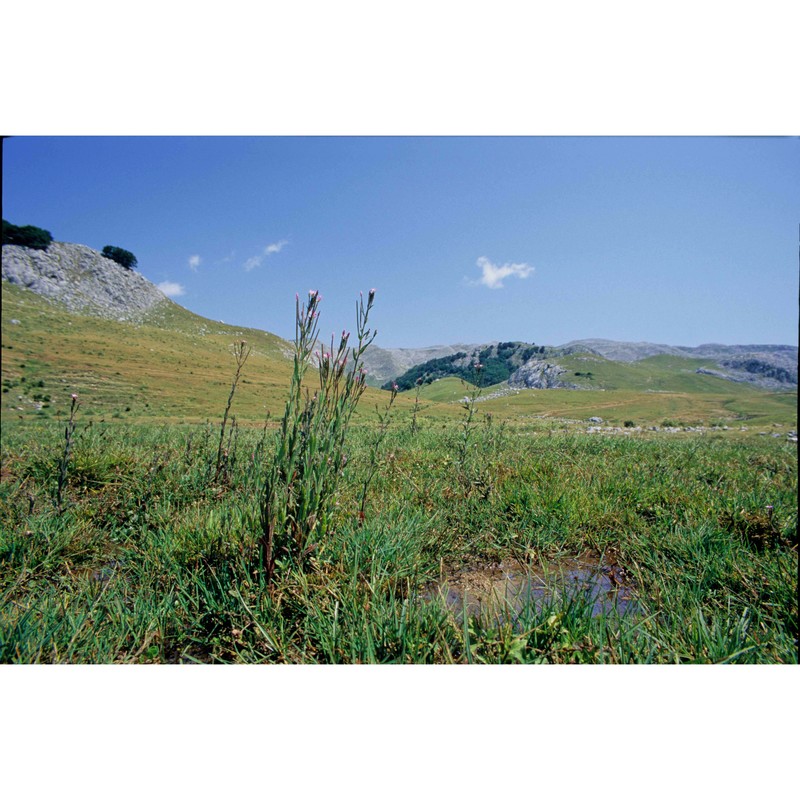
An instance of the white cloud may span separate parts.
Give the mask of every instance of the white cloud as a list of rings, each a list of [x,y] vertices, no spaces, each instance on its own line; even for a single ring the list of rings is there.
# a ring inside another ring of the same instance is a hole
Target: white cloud
[[[525,263],[508,263],[501,265],[493,264],[488,258],[481,256],[476,263],[483,273],[480,279],[472,282],[475,285],[483,285],[491,289],[496,289],[503,288],[503,281],[509,277],[517,277],[521,279],[527,278],[534,270],[535,268]]]
[[[286,240],[281,240],[278,242],[267,245],[264,250],[264,254],[267,255],[280,252],[289,242]]]
[[[170,281],[164,281],[156,285],[157,287],[162,293],[168,297],[178,297],[185,294],[185,290],[183,286],[178,283]]]
[[[261,265],[266,257],[279,252],[288,244],[288,240],[281,240],[277,242],[269,244],[264,248],[262,253],[247,259],[244,264],[245,271],[250,271]]]
[[[201,262],[201,257],[198,255],[191,255],[188,260],[188,265],[191,270],[196,272],[198,267]]]

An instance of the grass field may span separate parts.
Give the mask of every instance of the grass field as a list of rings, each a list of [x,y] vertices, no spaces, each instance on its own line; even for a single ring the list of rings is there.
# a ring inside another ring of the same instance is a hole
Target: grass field
[[[642,386],[608,364],[589,367],[605,391],[522,391],[463,405],[476,389],[449,378],[421,388],[416,430],[411,427],[416,392],[399,395],[387,418],[388,393],[367,388],[338,466],[330,527],[302,560],[283,559],[270,582],[259,565],[260,498],[281,440],[279,424],[292,372],[288,343],[268,334],[210,322],[172,305],[138,327],[65,313],[34,295],[3,284],[2,460],[0,475],[0,661],[18,663],[797,663],[797,451],[785,434],[796,425],[796,393],[772,393],[689,373],[666,358],[641,366]],[[464,613],[470,598],[452,594],[511,563],[515,570],[549,575],[547,591],[518,599],[488,598],[478,614]],[[632,613],[596,608],[588,594],[571,590],[560,574],[577,560],[601,566],[613,586],[606,594],[630,597]],[[244,337],[254,348],[235,395],[226,435],[224,469],[219,468],[220,424],[235,366],[230,346]],[[67,455],[64,436],[73,392],[80,401]],[[599,416],[618,429],[586,434],[588,417]],[[705,427],[702,432],[647,430],[668,425]]]
[[[358,494],[373,451],[375,430],[364,426],[352,433],[348,467],[337,500],[334,528],[305,570],[286,568],[268,588],[254,569],[259,487],[274,439],[256,430],[239,430],[228,481],[210,482],[217,429],[199,426],[80,424],[77,430],[64,512],[59,516],[53,502],[63,430],[53,423],[4,425],[0,492],[2,625],[0,659],[5,662],[134,663],[190,662],[393,663],[509,662],[594,663],[795,663],[797,659],[797,601],[796,450],[783,440],[730,440],[721,435],[679,440],[666,437],[598,438],[538,428],[506,431],[497,426],[475,428],[463,462],[460,458],[461,427],[430,425],[414,436],[397,427],[384,440],[363,523],[358,517]],[[592,616],[591,604],[559,593],[514,611],[501,607],[480,618],[460,618],[434,589],[442,575],[462,575],[508,560],[557,571],[560,563],[588,554],[619,568],[636,600],[637,614]]]

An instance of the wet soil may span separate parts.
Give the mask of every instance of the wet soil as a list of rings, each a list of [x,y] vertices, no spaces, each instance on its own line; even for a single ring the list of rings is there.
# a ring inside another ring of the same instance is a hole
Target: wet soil
[[[639,613],[630,580],[623,568],[589,555],[533,566],[512,559],[484,567],[467,569],[444,574],[438,583],[428,588],[424,595],[427,600],[440,595],[455,614],[460,617],[466,608],[467,615],[474,616],[520,611],[525,605],[533,603],[537,609],[558,595],[567,600],[590,603],[592,616],[615,614],[620,616]]]

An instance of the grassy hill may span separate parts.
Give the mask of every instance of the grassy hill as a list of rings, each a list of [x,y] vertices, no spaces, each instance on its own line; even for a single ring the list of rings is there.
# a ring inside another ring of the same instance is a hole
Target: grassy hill
[[[73,391],[81,397],[82,415],[110,420],[176,422],[197,422],[219,419],[226,403],[235,366],[230,346],[244,337],[253,347],[234,401],[233,413],[242,421],[262,422],[268,411],[273,417],[282,413],[291,372],[291,344],[268,332],[209,321],[173,303],[161,304],[137,324],[70,313],[34,293],[4,282],[2,286],[2,412],[5,419],[55,419],[66,414]],[[629,363],[611,361],[595,355],[575,354],[560,359],[570,381],[595,391],[525,390],[481,401],[480,410],[508,420],[530,421],[540,417],[584,419],[595,415],[619,424],[626,420],[659,425],[668,420],[710,424],[717,421],[750,420],[755,424],[796,425],[796,392],[772,392],[694,372],[711,361],[661,355]],[[421,388],[422,418],[439,419],[458,418],[461,412],[458,402],[472,387],[457,378],[443,378]],[[361,405],[361,418],[370,418],[387,403],[387,393],[369,387]],[[395,413],[401,421],[410,415],[416,393],[413,389],[398,395]],[[496,392],[500,385],[483,389],[484,398]]]
[[[2,416],[27,419],[55,418],[68,412],[72,392],[80,395],[83,416],[96,415],[116,420],[201,421],[219,418],[226,404],[235,368],[231,345],[242,338],[254,347],[238,387],[232,411],[240,420],[263,421],[267,412],[281,416],[291,376],[291,344],[268,332],[210,321],[174,304],[163,304],[149,314],[140,325],[69,313],[34,293],[4,282],[2,286]],[[362,407],[365,413],[387,398],[386,392],[368,388]],[[411,399],[400,399],[399,406],[411,406]]]
[[[735,383],[705,375],[685,374],[687,359],[676,358],[674,366],[670,356],[659,356],[633,364],[607,361],[598,366],[593,380],[576,378],[585,383],[610,387],[593,391],[579,391],[562,389],[509,391],[504,383],[483,388],[478,409],[502,419],[526,422],[541,418],[554,420],[560,418],[585,420],[595,415],[616,426],[632,420],[636,425],[708,425],[744,422],[751,426],[796,426],[797,392],[769,392],[747,384]],[[457,378],[449,377],[435,381],[420,388],[420,399],[427,413],[437,413],[437,404],[450,404],[454,408],[474,389],[472,385]],[[403,394],[414,396],[413,390]]]
[[[526,419],[531,417],[562,418],[584,420],[597,415],[610,424],[621,425],[627,420],[639,425],[705,425],[743,423],[750,425],[769,426],[777,423],[784,426],[796,426],[797,393],[772,393],[732,383],[732,388],[724,393],[670,392],[646,392],[623,390],[600,392],[584,392],[559,389],[543,391],[531,390],[481,402],[481,409],[502,418]]]
[[[569,371],[564,378],[584,388],[593,389],[644,391],[660,391],[719,394],[737,390],[731,386],[741,385],[715,376],[697,373],[698,369],[714,369],[719,367],[713,359],[698,359],[667,355],[656,355],[633,362],[613,361],[600,356],[584,354],[574,354],[558,358],[558,363]]]

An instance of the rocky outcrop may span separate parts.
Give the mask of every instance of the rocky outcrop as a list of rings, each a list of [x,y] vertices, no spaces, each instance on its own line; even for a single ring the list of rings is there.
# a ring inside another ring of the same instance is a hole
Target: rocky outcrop
[[[514,387],[536,389],[553,389],[557,388],[574,389],[582,388],[577,385],[560,380],[559,376],[567,372],[565,368],[553,363],[541,360],[530,360],[511,375],[508,380],[509,386]]]
[[[762,357],[752,356],[739,358],[726,359],[719,362],[722,367],[741,373],[745,373],[756,378],[769,379],[782,384],[797,384],[797,370],[796,365],[787,369],[771,360],[767,360]]]
[[[784,389],[793,387],[797,385],[797,367],[790,364],[788,368],[775,363],[774,359],[756,355],[751,355],[737,358],[723,359],[718,362],[720,369],[716,370],[702,368],[695,371],[699,374],[705,374],[735,382],[748,383],[767,389]]]
[[[84,245],[54,242],[44,251],[13,245],[2,245],[2,279],[30,290],[51,300],[59,302],[72,312],[92,315],[120,321],[137,321],[160,304],[171,303],[164,294],[143,276],[122,266]]]

